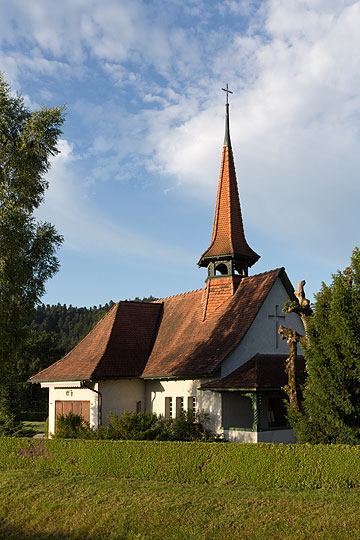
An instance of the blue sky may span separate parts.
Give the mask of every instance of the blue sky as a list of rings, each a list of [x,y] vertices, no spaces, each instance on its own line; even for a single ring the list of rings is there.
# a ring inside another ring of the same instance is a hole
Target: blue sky
[[[225,94],[220,90],[227,82],[232,91],[230,115],[232,141],[247,241],[262,258],[250,271],[255,274],[284,265],[293,284],[305,278],[309,297],[319,289],[322,281],[329,282],[332,273],[347,266],[353,247],[359,245],[360,155],[360,1],[342,0],[221,0],[105,0],[31,0],[0,0],[0,68],[13,90],[22,93],[29,108],[67,104],[67,118],[59,146],[61,153],[55,158],[48,176],[50,187],[37,217],[53,222],[65,239],[59,254],[62,269],[49,283],[43,302],[90,306],[137,296],[167,296],[203,287],[207,270],[197,268],[196,262],[210,241],[223,138]]]

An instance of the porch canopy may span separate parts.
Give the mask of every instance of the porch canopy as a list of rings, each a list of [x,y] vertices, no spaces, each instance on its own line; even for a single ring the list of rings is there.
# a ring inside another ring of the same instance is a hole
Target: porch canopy
[[[222,393],[222,429],[236,429],[254,431],[258,432],[268,430],[289,428],[284,401],[286,397],[283,387],[287,384],[287,375],[285,371],[287,355],[257,354],[224,378],[205,383],[201,386],[201,390],[208,390]],[[296,382],[300,392],[305,380],[305,362],[303,356],[298,356],[296,364]]]

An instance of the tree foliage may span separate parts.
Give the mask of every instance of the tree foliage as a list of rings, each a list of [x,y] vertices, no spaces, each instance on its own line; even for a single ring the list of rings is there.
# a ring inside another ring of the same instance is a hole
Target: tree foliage
[[[59,340],[56,333],[39,332],[31,329],[27,329],[25,335],[25,339],[23,343],[23,353],[20,353],[17,363],[17,372],[19,379],[17,386],[18,396],[18,407],[21,412],[42,412],[46,415],[48,408],[48,390],[40,387],[40,385],[28,382],[28,379],[33,375],[44,369],[58,360],[64,355],[65,351],[59,344]]]
[[[58,346],[64,350],[64,354],[68,352],[79,343],[111,308],[115,303],[111,300],[103,305],[88,307],[77,307],[58,303],[57,305],[41,304],[37,306],[36,310],[30,318],[26,321],[26,325],[35,331],[40,332],[55,333],[58,337]],[[142,298],[137,297],[132,301],[145,302],[151,302],[158,299],[152,296]]]
[[[8,425],[8,419],[15,416],[18,402],[18,390],[17,385],[21,380],[19,363],[24,357],[24,348],[28,337],[27,330],[23,327],[25,319],[29,316],[45,291],[45,282],[57,272],[59,265],[56,255],[56,250],[61,244],[62,238],[50,223],[35,221],[34,212],[42,201],[48,184],[45,174],[50,168],[50,158],[58,153],[56,145],[64,118],[63,108],[49,108],[43,107],[38,111],[30,111],[25,105],[21,96],[12,94],[11,90],[0,73],[0,344],[0,434],[2,425]]]
[[[297,433],[299,442],[360,444],[360,252],[357,247],[352,254],[350,267],[334,275],[330,287],[323,283],[321,290],[316,296],[312,316],[308,317],[308,325],[307,332],[308,342],[304,350],[308,375],[304,390],[303,407],[302,413],[292,415],[292,422]]]
[[[75,307],[71,305],[67,306],[66,304],[48,305],[41,304],[37,306],[36,310],[32,316],[26,322],[27,326],[35,332],[44,332],[50,334],[56,334],[58,341],[59,348],[63,350],[63,354],[65,354],[78,344],[109,310],[115,304],[112,300],[104,305],[94,306],[89,308],[85,307]],[[41,366],[42,369],[48,366]]]

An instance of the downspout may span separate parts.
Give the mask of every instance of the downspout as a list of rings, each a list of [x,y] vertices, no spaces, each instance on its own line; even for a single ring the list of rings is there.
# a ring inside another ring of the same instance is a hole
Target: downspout
[[[152,399],[151,400],[151,411],[153,414],[153,408],[154,410],[153,404],[155,400],[157,392],[155,390],[153,393],[154,395]],[[145,401],[145,405],[146,407],[146,403]]]
[[[86,388],[98,394],[99,398],[98,413],[98,426],[102,425],[102,396],[101,392],[87,385],[86,385],[85,381],[81,381],[81,387]]]

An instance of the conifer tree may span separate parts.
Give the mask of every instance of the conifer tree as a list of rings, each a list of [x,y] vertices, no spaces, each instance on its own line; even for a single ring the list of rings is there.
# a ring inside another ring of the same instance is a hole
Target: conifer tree
[[[360,444],[360,250],[356,247],[352,255],[350,267],[334,275],[330,287],[323,283],[321,290],[316,296],[312,314],[307,321],[307,345],[304,349],[307,369],[307,375],[301,412],[292,415],[292,421],[299,442],[356,444]]]

